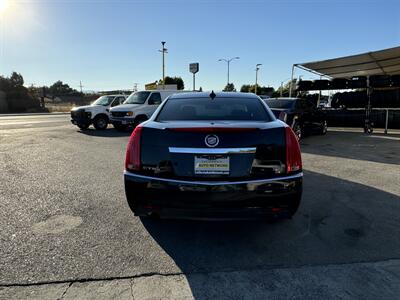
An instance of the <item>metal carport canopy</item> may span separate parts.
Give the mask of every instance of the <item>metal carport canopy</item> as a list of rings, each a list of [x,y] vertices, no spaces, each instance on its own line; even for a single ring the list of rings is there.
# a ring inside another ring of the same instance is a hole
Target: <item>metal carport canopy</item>
[[[297,64],[293,65],[295,66],[319,75],[334,78],[347,78],[360,76],[379,75],[393,75],[400,74],[400,46],[392,48],[355,55],[320,61]]]

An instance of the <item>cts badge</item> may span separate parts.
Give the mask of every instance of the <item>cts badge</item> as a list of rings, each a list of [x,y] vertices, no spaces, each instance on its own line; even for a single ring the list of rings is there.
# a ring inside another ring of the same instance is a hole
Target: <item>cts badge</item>
[[[209,147],[216,147],[219,143],[219,139],[217,135],[207,135],[205,138],[205,144]]]

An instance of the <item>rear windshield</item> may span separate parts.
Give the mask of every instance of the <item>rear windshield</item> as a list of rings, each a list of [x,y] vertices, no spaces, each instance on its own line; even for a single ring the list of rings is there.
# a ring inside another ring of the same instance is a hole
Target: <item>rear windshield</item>
[[[266,100],[266,104],[271,108],[283,109],[287,109],[292,108],[295,102],[294,100],[275,99],[274,99],[268,99],[270,100]]]
[[[260,100],[252,98],[217,98],[213,100],[209,98],[183,98],[179,99],[171,99],[167,101],[160,111],[156,120],[159,121],[184,121],[219,120],[255,121],[271,121],[271,118]]]

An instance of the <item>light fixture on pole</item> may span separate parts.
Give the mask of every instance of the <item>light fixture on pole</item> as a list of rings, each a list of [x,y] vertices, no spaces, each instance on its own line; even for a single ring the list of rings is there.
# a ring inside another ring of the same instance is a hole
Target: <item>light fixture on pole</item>
[[[257,96],[257,92],[258,78],[258,72],[260,68],[260,66],[263,64],[256,64],[256,68],[255,72],[256,70],[256,74],[255,89],[255,93]]]
[[[227,84],[228,86],[230,82],[229,81],[230,63],[231,61],[236,59],[240,59],[240,57],[235,57],[228,59],[224,59],[224,58],[217,60],[220,61],[225,61],[227,64]]]
[[[161,52],[162,52],[162,75],[163,85],[163,89],[165,89],[165,53],[169,53],[168,52],[167,48],[165,48],[165,43],[167,42],[163,41],[161,43],[162,45],[162,49],[158,51]]]

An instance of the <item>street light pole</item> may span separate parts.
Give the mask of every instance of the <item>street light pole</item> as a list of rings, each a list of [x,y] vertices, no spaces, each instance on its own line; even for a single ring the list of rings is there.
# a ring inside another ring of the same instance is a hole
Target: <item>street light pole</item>
[[[230,60],[228,60],[227,65],[227,86],[229,83],[229,79],[230,65]]]
[[[165,53],[168,53],[167,49],[165,47],[165,43],[167,42],[163,41],[161,43],[162,45],[162,49],[158,51],[161,52],[162,52],[162,75],[163,85],[163,89],[165,89]]]
[[[220,59],[217,61],[225,61],[227,64],[227,85],[229,85],[230,81],[229,83],[230,67],[230,63],[231,61],[236,59],[240,59],[240,57],[232,57],[234,58],[226,59]]]
[[[260,68],[260,66],[263,64],[256,64],[256,74],[255,89],[255,93],[257,96],[257,92],[258,78],[258,72]]]
[[[288,78],[283,81],[281,81],[280,96],[281,97],[283,97],[283,84],[287,81],[291,79],[292,78]]]

